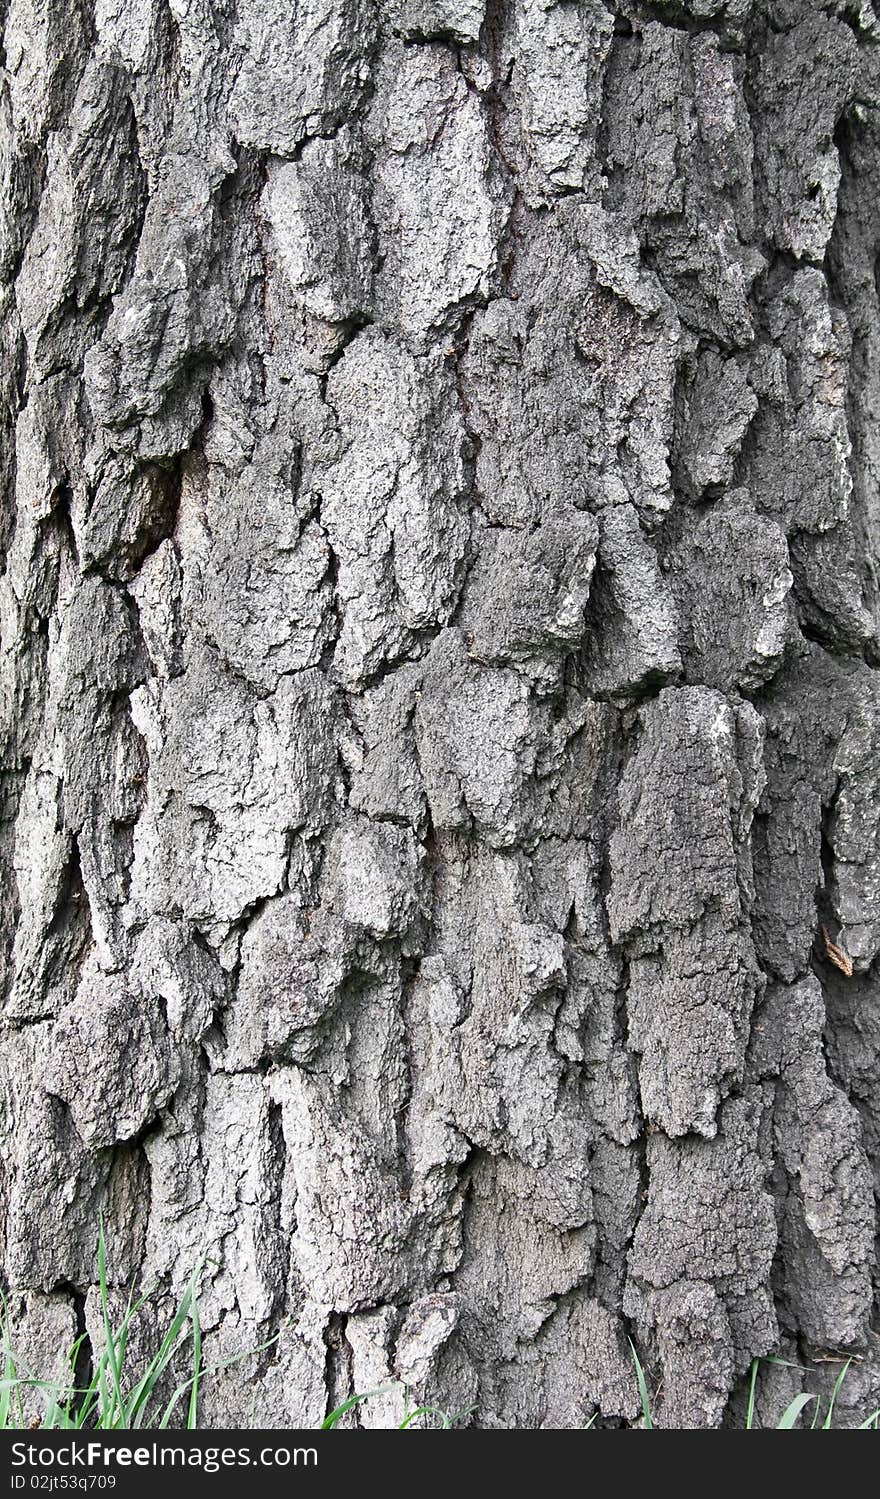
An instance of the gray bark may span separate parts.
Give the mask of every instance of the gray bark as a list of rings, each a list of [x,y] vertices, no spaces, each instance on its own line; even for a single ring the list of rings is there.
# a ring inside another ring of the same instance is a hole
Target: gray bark
[[[155,1327],[202,1253],[207,1360],[274,1345],[204,1387],[206,1424],[311,1425],[337,1397],[393,1379],[488,1428],[634,1425],[641,1409],[627,1338],[637,1341],[665,1426],[737,1425],[751,1359],[777,1350],[797,1362],[856,1354],[837,1406],[842,1423],[880,1403],[880,1343],[872,1327],[874,1181],[880,1150],[880,635],[880,306],[880,25],[868,0],[379,0],[7,0],[2,105],[2,740],[2,1243],[19,1343],[43,1372],[80,1327],[100,1341],[94,1241],[103,1212],[115,1286],[159,1282]],[[773,1421],[790,1388],[828,1380],[820,1368],[761,1380],[760,1418]],[[401,1418],[392,1394],[359,1412],[366,1427]],[[850,977],[828,959],[821,925],[853,961]]]

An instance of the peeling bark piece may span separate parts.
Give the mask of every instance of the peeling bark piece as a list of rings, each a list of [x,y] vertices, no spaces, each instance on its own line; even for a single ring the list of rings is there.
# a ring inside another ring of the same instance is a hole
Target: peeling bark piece
[[[664,1373],[663,1402],[657,1425],[674,1429],[704,1429],[716,1426],[734,1381],[730,1324],[723,1301],[711,1284],[688,1282],[659,1291],[654,1299],[658,1347]]]
[[[403,1139],[418,1187],[415,1199],[431,1205],[446,1198],[454,1168],[466,1159],[469,1147],[459,1127],[464,1080],[460,1050],[455,1030],[466,1014],[466,997],[440,956],[431,955],[423,958],[411,990],[413,1084],[405,1119]]]
[[[66,1103],[80,1138],[91,1151],[140,1135],[173,1093],[178,1077],[162,1008],[155,1000],[135,1002],[118,977],[86,970],[73,1003],[59,1015],[51,1034],[49,1054],[40,1072],[45,1090]]]
[[[196,943],[191,933],[178,923],[160,917],[149,921],[137,940],[132,961],[132,972],[137,988],[147,1001],[158,997],[164,1006],[169,1029],[173,1036],[192,1042],[201,1041],[223,999],[225,990],[224,975],[212,953]]]
[[[352,808],[376,819],[404,819],[414,826],[421,824],[425,810],[425,798],[416,753],[413,724],[420,674],[418,667],[402,666],[384,680],[355,699],[352,706],[360,731],[359,743],[346,745],[351,776],[349,802]]]
[[[844,314],[831,304],[822,272],[812,268],[798,271],[782,293],[768,306],[767,317],[774,345],[753,362],[750,379],[762,403],[751,428],[746,469],[750,491],[759,498],[759,508],[777,518],[789,537],[795,597],[806,629],[833,649],[860,650],[875,630],[871,612],[865,605],[850,511],[852,490],[851,447],[847,418],[850,335]]]
[[[85,305],[108,298],[120,290],[137,236],[144,205],[144,181],[137,164],[136,132],[131,106],[112,69],[93,62],[85,70],[63,130],[51,134],[48,141],[47,180],[17,282],[17,300],[31,361],[47,374],[60,366],[75,366],[85,353],[87,330],[70,313],[70,304]]]
[[[50,1291],[63,1281],[88,1282],[94,1270],[95,1226],[108,1176],[107,1156],[87,1151],[63,1102],[44,1093],[38,1080],[52,1026],[41,1023],[4,1038],[0,1085],[3,1091],[2,1150],[4,1170],[8,1175],[4,1231],[4,1271],[11,1288]]]
[[[753,710],[742,706],[737,715],[722,696],[703,689],[666,689],[654,705],[642,712],[643,738],[623,777],[620,793],[620,820],[611,840],[611,887],[608,904],[612,938],[626,941],[631,953],[630,1036],[640,1054],[640,1086],[645,1112],[674,1137],[693,1130],[710,1138],[715,1133],[718,1102],[742,1076],[751,1008],[762,984],[744,919],[752,899],[748,831],[762,783],[760,722]]]
[[[547,1366],[544,1383],[546,1405],[541,1420],[542,1427],[581,1426],[590,1404],[603,1414],[633,1422],[641,1411],[630,1346],[624,1340],[620,1322],[596,1299],[576,1294],[569,1303],[562,1303],[536,1340],[535,1350]],[[571,1378],[572,1355],[578,1376]]]
[[[107,1168],[89,1156],[61,1102],[48,1099],[31,1110],[27,1134],[19,1141],[15,1176],[7,1211],[6,1268],[11,1284],[50,1290],[72,1270],[84,1281],[94,1272],[90,1244]],[[76,1243],[75,1259],[69,1247],[63,1251],[57,1239],[62,1231]],[[47,1218],[52,1203],[52,1228],[43,1227],[40,1220]]]
[[[326,530],[308,514],[308,503],[298,492],[295,438],[280,422],[271,439],[257,446],[241,475],[226,477],[213,468],[191,486],[192,505],[186,532],[181,538],[182,608],[200,621],[196,633],[217,650],[228,665],[259,688],[274,692],[283,676],[317,666],[334,639],[332,553]]]
[[[529,532],[490,529],[482,534],[478,558],[468,576],[466,603],[459,619],[473,659],[500,665],[517,663],[538,680],[553,684],[561,657],[579,644],[583,631],[583,616],[588,601],[598,535],[596,524],[588,515],[551,519]]]
[[[698,498],[705,492],[730,487],[734,476],[734,466],[747,430],[758,408],[758,398],[748,382],[746,369],[737,359],[726,359],[713,350],[704,350],[695,361],[685,361],[677,414],[674,469],[678,478]]]
[[[155,1275],[169,1278],[173,1286],[184,1287],[194,1266],[205,1251],[204,1185],[206,1164],[200,1148],[199,1136],[205,1105],[205,1078],[198,1059],[189,1051],[181,1050],[182,1083],[157,1123],[144,1137],[143,1149],[149,1168],[150,1193],[146,1229],[145,1256]]]
[[[307,142],[296,162],[271,161],[262,200],[283,270],[308,315],[331,325],[366,319],[372,309],[372,273],[371,236],[364,191],[364,162],[359,140],[348,127],[331,140],[318,139]]]
[[[131,899],[145,911],[169,915],[180,912],[202,926],[223,928],[256,901],[280,890],[286,873],[289,835],[324,807],[333,777],[332,751],[327,739],[333,701],[322,676],[314,672],[283,679],[274,695],[264,699],[222,667],[214,653],[204,650],[194,658],[185,675],[168,683],[163,693],[153,688],[133,695],[132,705],[136,723],[144,735],[150,758],[150,796],[135,833]]]
[[[288,1165],[296,1187],[296,1227],[290,1247],[301,1276],[317,1298],[346,1312],[396,1299],[410,1282],[414,1267],[406,1253],[412,1214],[401,1196],[396,1179],[367,1137],[347,1120],[327,1081],[295,1069],[275,1073],[271,1092],[281,1107]],[[420,1245],[420,1277],[431,1258],[429,1244]]]
[[[783,1271],[782,1318],[814,1349],[862,1347],[865,1339],[872,1301],[870,1268],[874,1253],[875,1215],[871,1174],[862,1144],[862,1130],[856,1111],[827,1075],[822,1039],[826,1016],[820,985],[812,975],[795,986],[772,986],[760,1011],[761,1026],[754,1066],[758,1075],[778,1075],[774,1115],[775,1143],[788,1179],[788,1190],[780,1200],[780,1231]]]
[[[295,1317],[282,1321],[271,1362],[250,1380],[252,1418],[255,1429],[269,1430],[301,1420],[307,1429],[317,1429],[327,1414],[328,1394],[326,1381],[328,1314],[325,1306],[308,1303],[298,1306]],[[207,1427],[228,1428],[230,1419],[237,1419],[243,1367],[237,1359],[252,1348],[245,1331],[242,1347],[230,1350],[237,1363],[224,1377],[220,1372],[204,1385],[204,1397]]]
[[[76,840],[78,870],[70,876],[75,887],[80,879],[87,897],[91,930],[104,967],[112,969],[121,965],[125,949],[122,908],[126,902],[132,826],[141,800],[135,780],[143,765],[140,748],[127,706],[127,694],[143,677],[143,662],[131,607],[121,590],[91,576],[73,591],[64,609],[46,695],[53,726],[52,740],[40,744],[36,756],[38,764],[52,767],[60,779],[64,821]]]
[[[412,1386],[408,1384],[405,1391],[397,1381],[390,1386],[393,1336],[400,1319],[398,1309],[393,1306],[385,1306],[357,1313],[347,1317],[345,1325],[345,1346],[349,1356],[353,1388],[377,1390],[375,1401],[365,1401],[363,1405],[372,1405],[362,1422],[364,1429],[399,1429],[406,1418],[411,1396]]]
[[[723,501],[685,523],[678,544],[669,557],[670,583],[680,619],[686,679],[726,690],[755,691],[779,669],[787,646],[795,638],[789,593],[793,582],[785,536],[776,524],[755,514],[748,491],[736,490]]]
[[[846,653],[860,652],[865,645],[872,651],[877,634],[876,613],[872,597],[873,581],[863,564],[864,553],[856,524],[848,518],[826,532],[794,534],[789,548],[796,595],[805,629],[830,647]]]
[[[488,123],[477,97],[470,92],[449,51],[441,46],[408,47],[392,42],[384,52],[379,66],[377,95],[367,122],[367,138],[377,156],[374,208],[381,268],[375,282],[376,308],[385,326],[401,334],[415,349],[423,346],[432,331],[454,332],[464,311],[483,301],[494,287],[507,196],[490,148]]]
[[[431,1406],[434,1390],[443,1389],[448,1410],[464,1410],[477,1392],[475,1373],[455,1334],[458,1321],[458,1297],[453,1293],[438,1293],[418,1299],[406,1310],[386,1306],[347,1318],[344,1339],[351,1351],[352,1378],[358,1387],[385,1387],[386,1392],[369,1403],[362,1422],[365,1429],[398,1429],[408,1417],[415,1427],[432,1425],[432,1418],[412,1417],[413,1410],[421,1405]],[[395,1352],[395,1333],[399,1329],[397,1347],[400,1353]]]
[[[461,1299],[461,1333],[464,1346],[479,1368],[515,1364],[521,1347],[532,1342],[553,1312],[555,1301],[588,1277],[593,1260],[594,1234],[591,1223],[571,1232],[550,1226],[542,1214],[536,1214],[530,1200],[537,1173],[509,1159],[479,1154],[473,1162],[463,1226],[464,1254],[453,1284]],[[494,1410],[491,1398],[486,1410],[487,1426],[504,1421],[504,1411]]]
[[[608,1414],[612,1425],[616,1416],[635,1423],[640,1409],[631,1351],[615,1321],[595,1299],[577,1292],[560,1300],[533,1341],[522,1344],[515,1360],[504,1366],[491,1382],[484,1376],[482,1383],[487,1390],[487,1414],[484,1425],[490,1429],[582,1429],[598,1410]]]
[[[762,497],[762,508],[776,515],[787,532],[825,533],[846,520],[852,484],[847,463],[851,449],[846,418],[847,375],[846,356],[848,339],[845,320],[829,304],[825,281],[818,270],[799,271],[768,311],[775,347],[752,365],[751,380],[763,404],[753,424],[748,465],[751,492]]]
[[[449,37],[456,42],[465,43],[477,41],[485,12],[485,0],[382,0],[382,10],[394,32],[409,38],[432,38],[436,36]]]
[[[603,74],[613,34],[612,16],[598,0],[572,5],[551,0],[516,0],[511,47],[514,61],[511,80],[512,94],[520,107],[525,148],[535,167],[539,191],[553,193],[598,188],[596,142],[601,116]]]
[[[713,910],[734,926],[743,912],[743,894],[738,877],[738,863],[748,855],[744,844],[763,777],[748,760],[760,765],[760,724],[753,709],[743,706],[741,729],[735,711],[719,693],[700,688],[667,688],[640,713],[644,731],[636,753],[625,771],[620,790],[620,821],[611,841],[612,884],[608,903],[613,940],[661,938],[668,927],[686,931]],[[738,735],[741,731],[749,749],[740,768]]]
[[[85,387],[91,411],[107,445],[137,450],[144,459],[169,458],[185,448],[203,417],[202,395],[207,379],[207,361],[225,351],[234,334],[240,302],[249,279],[248,229],[237,245],[228,247],[231,258],[218,285],[212,271],[216,263],[212,252],[222,223],[220,188],[235,162],[208,165],[195,154],[181,152],[167,157],[161,190],[150,197],[142,229],[135,273],[118,297],[102,337],[87,353],[84,369]],[[200,362],[203,370],[201,380],[193,377]]]
[[[880,207],[876,185],[880,176],[880,154],[873,111],[857,104],[839,125],[837,142],[843,175],[837,197],[837,216],[828,249],[829,274],[836,299],[845,310],[852,337],[852,350],[848,381],[848,428],[853,451],[849,464],[853,485],[850,509],[852,537],[847,536],[847,526],[823,538],[825,545],[812,542],[823,577],[814,583],[817,600],[825,587],[834,590],[836,614],[847,598],[851,609],[866,607],[872,623],[871,650],[876,650],[880,617],[877,576],[872,560],[878,549],[878,520],[871,501],[880,459],[880,434],[873,414],[876,398],[880,326],[878,288],[874,272]],[[860,49],[861,76],[857,86],[869,98],[876,90],[873,65],[867,65],[867,49]]]
[[[283,1159],[267,1081],[255,1075],[229,1076],[219,1073],[208,1081],[200,1144],[206,1168],[204,1179],[204,1247],[216,1245],[218,1253],[209,1269],[210,1280],[203,1293],[206,1316],[214,1306],[238,1307],[246,1324],[266,1325],[276,1308],[287,1256],[278,1219]]]
[[[183,625],[181,615],[183,581],[180,555],[173,541],[166,540],[147,558],[129,584],[129,591],[136,604],[141,635],[153,675],[162,679],[180,675],[182,668]]]
[[[716,37],[704,32],[694,35],[652,22],[618,47],[609,69],[607,104],[609,167],[619,181],[627,218],[642,231],[663,284],[675,300],[683,320],[699,332],[736,347],[752,341],[753,326],[749,300],[750,287],[765,261],[751,243],[754,232],[751,129],[743,92],[743,65],[735,55],[720,50]]]
[[[840,173],[838,151],[833,141],[836,125],[855,88],[857,39],[844,21],[817,13],[798,18],[795,25],[781,33],[769,32],[767,46],[758,54],[753,82],[756,101],[756,180],[764,214],[778,247],[807,260],[822,261],[835,219]]]
[[[438,1354],[456,1330],[460,1316],[459,1298],[453,1293],[441,1293],[419,1299],[408,1308],[396,1340],[395,1361],[399,1376],[407,1386],[416,1385],[428,1388],[431,1372],[436,1366]]]
[[[16,1414],[20,1410],[25,1424],[37,1429],[46,1418],[47,1397],[61,1400],[71,1381],[69,1350],[74,1347],[78,1336],[77,1316],[73,1296],[63,1292],[49,1293],[32,1292],[11,1301],[6,1300],[5,1327],[20,1383],[16,1396]],[[48,1388],[28,1386],[31,1379],[43,1381]]]
[[[411,831],[385,824],[375,825],[364,818],[345,824],[334,833],[328,845],[324,897],[340,921],[358,933],[366,933],[378,940],[399,937],[406,949],[412,929],[424,907],[420,850]]]
[[[677,677],[682,668],[678,641],[679,625],[675,604],[651,543],[643,533],[634,507],[625,503],[602,512],[597,571],[588,613],[583,654],[586,683],[591,694],[620,700]]]
[[[243,52],[241,67],[232,91],[231,107],[239,139],[246,145],[268,149],[279,155],[291,155],[308,135],[328,133],[345,120],[361,100],[371,75],[371,58],[375,40],[375,8],[371,0],[332,0],[326,5],[313,0],[299,0],[294,9],[280,3],[267,5],[261,0],[245,0],[237,9],[235,37]]]
[[[11,864],[19,904],[18,915],[10,956],[5,1014],[14,1019],[35,1019],[44,1017],[72,999],[78,977],[81,957],[91,934],[87,902],[75,856],[73,840],[64,827],[61,783],[55,775],[32,768],[21,792]]]
[[[65,58],[71,53],[81,56],[85,43],[85,22],[80,14],[66,16],[41,0],[11,0],[6,18],[4,44],[12,104],[12,116],[15,128],[25,142],[42,143],[55,124],[64,101],[66,77]]]
[[[266,1058],[306,1060],[314,1054],[318,1039],[316,1028],[337,1002],[343,982],[353,966],[351,944],[334,919],[319,911],[310,916],[297,896],[284,895],[267,902],[248,927],[241,944],[240,970],[235,993],[222,1017],[223,1043],[219,1052],[228,1071],[258,1067]]]
[[[313,484],[321,499],[321,517],[331,546],[339,561],[337,596],[343,619],[333,665],[346,685],[356,686],[386,662],[414,648],[414,632],[448,621],[456,599],[469,527],[461,501],[464,488],[462,457],[463,434],[452,381],[445,371],[418,361],[376,330],[368,330],[354,341],[329,377],[326,397],[341,430],[337,453],[314,475]]]
[[[134,6],[126,6],[122,0],[96,0],[95,17],[99,54],[104,55],[118,64],[122,63],[136,73],[147,68],[156,50],[155,28],[161,0],[142,0]]]
[[[634,1237],[624,1306],[627,1314],[655,1330],[664,1362],[664,1397],[658,1416],[663,1426],[692,1428],[717,1426],[735,1377],[745,1372],[755,1351],[775,1347],[778,1331],[767,1280],[776,1246],[776,1226],[772,1199],[762,1185],[764,1173],[757,1147],[761,1114],[760,1093],[754,1089],[741,1098],[727,1100],[721,1111],[716,1139],[671,1141],[657,1134],[648,1141],[649,1198]]]
[[[470,430],[480,439],[476,471],[481,506],[490,522],[527,526],[556,510],[561,496],[580,509],[597,509],[629,499],[649,521],[666,511],[671,503],[668,457],[673,417],[667,374],[676,364],[678,322],[656,279],[641,267],[636,243],[620,221],[575,197],[564,201],[534,225],[513,265],[509,300],[500,297],[475,317],[462,370]]]
[[[471,665],[460,631],[450,630],[438,637],[431,651],[415,716],[415,741],[433,822],[438,829],[465,829],[473,824],[498,846],[518,841],[534,823],[536,792],[534,777],[549,725],[546,707],[532,702],[528,686],[511,670]]]
[[[718,1103],[742,1079],[752,1008],[764,985],[750,941],[744,933],[727,931],[723,924],[707,918],[691,934],[666,936],[661,957],[635,958],[631,964],[627,1006],[630,1044],[640,1056],[639,1074],[642,1105],[646,1117],[674,1138],[693,1131],[710,1138],[716,1134]]]
[[[580,1180],[572,1163],[586,1147],[587,1125],[578,1112],[576,1093],[556,1120],[558,1131],[547,1129],[549,1102],[563,1084],[563,1065],[549,1044],[564,978],[564,956],[561,936],[538,924],[516,921],[503,933],[488,935],[476,957],[469,1016],[461,1023],[458,1040],[464,1089],[454,1116],[465,1136],[494,1151],[511,1150],[518,1158],[536,1167],[546,1162],[550,1168],[538,1190],[547,1220],[559,1226],[579,1227],[590,1212],[589,1186]]]
[[[82,513],[78,504],[73,505],[72,518],[82,563],[104,570],[108,577],[128,580],[141,562],[164,537],[173,524],[175,483],[173,471],[150,462],[132,471],[129,462],[112,457],[102,458],[100,471],[87,507]]]
[[[866,691],[874,692],[870,680],[857,671],[845,669],[815,645],[792,659],[773,680],[761,707],[766,726],[764,755],[767,779],[753,833],[756,898],[754,917],[755,943],[762,962],[775,976],[791,981],[806,972],[817,931],[816,891],[825,881],[822,859],[823,809],[832,805],[837,787],[834,758],[856,704]],[[855,869],[851,872],[842,864],[843,885],[852,879],[854,890],[863,876]],[[833,902],[833,862],[829,895]]]
[[[26,407],[19,413],[15,426],[15,464],[14,487],[18,506],[35,519],[48,517],[56,507],[66,485],[70,485],[77,476],[78,445],[76,439],[76,386],[67,374],[58,374],[44,379],[34,387]],[[14,486],[11,473],[8,481]]]
[[[872,680],[856,691],[849,723],[835,754],[833,768],[840,780],[828,831],[833,858],[831,892],[837,916],[842,925],[850,966],[860,972],[867,970],[880,950],[880,761],[880,739],[876,720],[878,701]]]
[[[753,424],[749,471],[762,497],[762,507],[777,515],[787,531],[825,532],[846,518],[852,483],[847,467],[850,448],[846,420],[848,330],[840,312],[830,306],[824,279],[818,269],[799,270],[767,310],[774,345],[753,362],[750,380],[763,404]]]

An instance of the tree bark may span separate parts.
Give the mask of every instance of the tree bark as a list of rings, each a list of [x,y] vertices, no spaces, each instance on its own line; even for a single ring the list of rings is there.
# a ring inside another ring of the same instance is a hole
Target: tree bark
[[[872,1327],[875,1175],[880,1147],[880,636],[880,307],[880,23],[855,0],[296,0],[7,0],[2,108],[2,882],[3,1271],[21,1348],[44,1373],[80,1329],[101,1341],[95,1248],[101,1214],[118,1298],[131,1281],[162,1288],[139,1333],[144,1350],[202,1254],[206,1361],[252,1356],[204,1383],[205,1424],[313,1425],[336,1398],[392,1380],[486,1428],[620,1427],[640,1420],[630,1337],[648,1371],[658,1425],[740,1426],[751,1360],[777,1351],[805,1371],[763,1366],[757,1419],[773,1424],[793,1388],[827,1389],[839,1366],[812,1362],[854,1354],[836,1411],[850,1425],[880,1403],[880,1343]],[[391,1393],[359,1410],[364,1427],[399,1421],[404,1397]]]

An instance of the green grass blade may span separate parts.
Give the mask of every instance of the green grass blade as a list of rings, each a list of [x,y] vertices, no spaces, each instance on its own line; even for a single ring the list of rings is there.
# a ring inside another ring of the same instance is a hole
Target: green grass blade
[[[645,1425],[645,1429],[652,1430],[654,1429],[644,1371],[632,1339],[628,1339],[635,1368]]]
[[[21,1383],[11,1350],[7,1350],[4,1361],[4,1387],[2,1399],[0,1399],[0,1428],[5,1429],[20,1429],[23,1424],[23,1412],[21,1402]]]
[[[158,1423],[158,1429],[163,1430],[169,1427],[172,1416],[185,1395],[190,1392],[194,1379],[190,1377],[177,1387],[174,1391],[166,1406]],[[186,1429],[192,1429],[188,1425]]]
[[[329,1413],[318,1429],[323,1430],[335,1429],[341,1419],[356,1406],[373,1397],[397,1391],[401,1388],[400,1384],[397,1383],[359,1394],[353,1395]]]
[[[201,1370],[201,1329],[197,1301],[194,1296],[192,1309],[193,1365],[194,1370],[187,1417],[187,1429],[197,1429],[197,1418],[199,1385]]]
[[[429,1405],[422,1405],[410,1412],[400,1424],[399,1430],[409,1429],[414,1421],[421,1416],[432,1416],[438,1418],[441,1424],[435,1429],[452,1429],[452,1420],[448,1414],[439,1408]]]
[[[139,1429],[146,1424],[150,1398],[177,1350],[183,1330],[189,1317],[197,1283],[203,1267],[201,1261],[192,1276],[157,1352],[126,1402],[125,1413],[127,1429]]]
[[[814,1395],[802,1391],[789,1404],[778,1423],[777,1429],[793,1429],[803,1409],[810,1401],[816,1399]]]
[[[822,1429],[827,1430],[832,1429],[832,1416],[836,1400],[844,1379],[852,1362],[852,1358],[848,1358],[842,1368],[833,1388]]]
[[[101,1359],[102,1369],[105,1364],[110,1373],[110,1385],[103,1378],[100,1384],[101,1398],[100,1427],[104,1429],[115,1429],[122,1415],[124,1407],[122,1392],[122,1372],[125,1354],[125,1342],[121,1342],[121,1348],[117,1345],[115,1332],[110,1319],[108,1286],[106,1268],[106,1241],[102,1216],[99,1224],[98,1255],[99,1285],[105,1341]]]
[[[271,1348],[280,1339],[280,1332],[275,1334],[263,1343],[212,1364],[202,1364],[201,1359],[201,1331],[199,1327],[198,1337],[199,1357],[195,1363],[198,1371],[181,1383],[174,1391],[158,1423],[158,1429],[167,1429],[172,1415],[182,1399],[192,1388],[197,1376],[200,1385],[216,1373],[226,1370]],[[185,1429],[198,1429],[197,1426],[189,1426]]]
[[[754,1417],[756,1397],[756,1383],[759,1365],[759,1358],[754,1358],[751,1365],[749,1395],[746,1418],[745,1429],[750,1430],[754,1428]]]
[[[2,1323],[4,1366],[4,1381],[9,1381],[0,1410],[0,1428],[5,1429],[21,1429],[24,1425],[23,1407],[21,1401],[19,1378],[9,1334],[9,1311],[5,1295],[0,1292],[0,1319]],[[19,1419],[16,1426],[15,1415]]]
[[[59,1407],[59,1416],[66,1430],[76,1426],[76,1418],[72,1411],[75,1397],[79,1395],[85,1396],[88,1392],[83,1390],[77,1390],[75,1385],[76,1377],[76,1370],[84,1347],[87,1341],[87,1335],[84,1331],[74,1342],[68,1354],[67,1360],[70,1373],[69,1383],[66,1393],[66,1398],[63,1403],[63,1409]]]
[[[449,1423],[453,1426],[465,1420],[476,1408],[474,1405],[459,1412],[448,1416]]]
[[[9,1429],[15,1426],[12,1418],[14,1393],[18,1390],[19,1384],[17,1371],[11,1350],[7,1346],[4,1351],[4,1375],[0,1400],[0,1429]]]

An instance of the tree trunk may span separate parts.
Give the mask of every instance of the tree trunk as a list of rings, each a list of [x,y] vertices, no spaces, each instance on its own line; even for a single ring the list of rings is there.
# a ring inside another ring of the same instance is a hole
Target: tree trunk
[[[7,0],[2,108],[3,734],[3,1241],[18,1344],[44,1375],[80,1329],[101,1341],[95,1246],[103,1213],[112,1281],[162,1287],[138,1334],[145,1351],[202,1254],[206,1362],[251,1356],[204,1383],[205,1424],[313,1425],[336,1398],[393,1381],[487,1429],[635,1425],[642,1411],[628,1338],[639,1348],[661,1426],[740,1426],[751,1360],[778,1350],[805,1371],[764,1366],[758,1419],[773,1424],[794,1388],[827,1388],[840,1366],[811,1361],[855,1355],[836,1407],[844,1425],[880,1404],[880,1341],[871,1330],[875,1168],[880,1150],[880,686],[880,307],[880,23],[853,0],[488,0]],[[360,1409],[362,1426],[399,1422],[404,1397],[393,1392]]]

